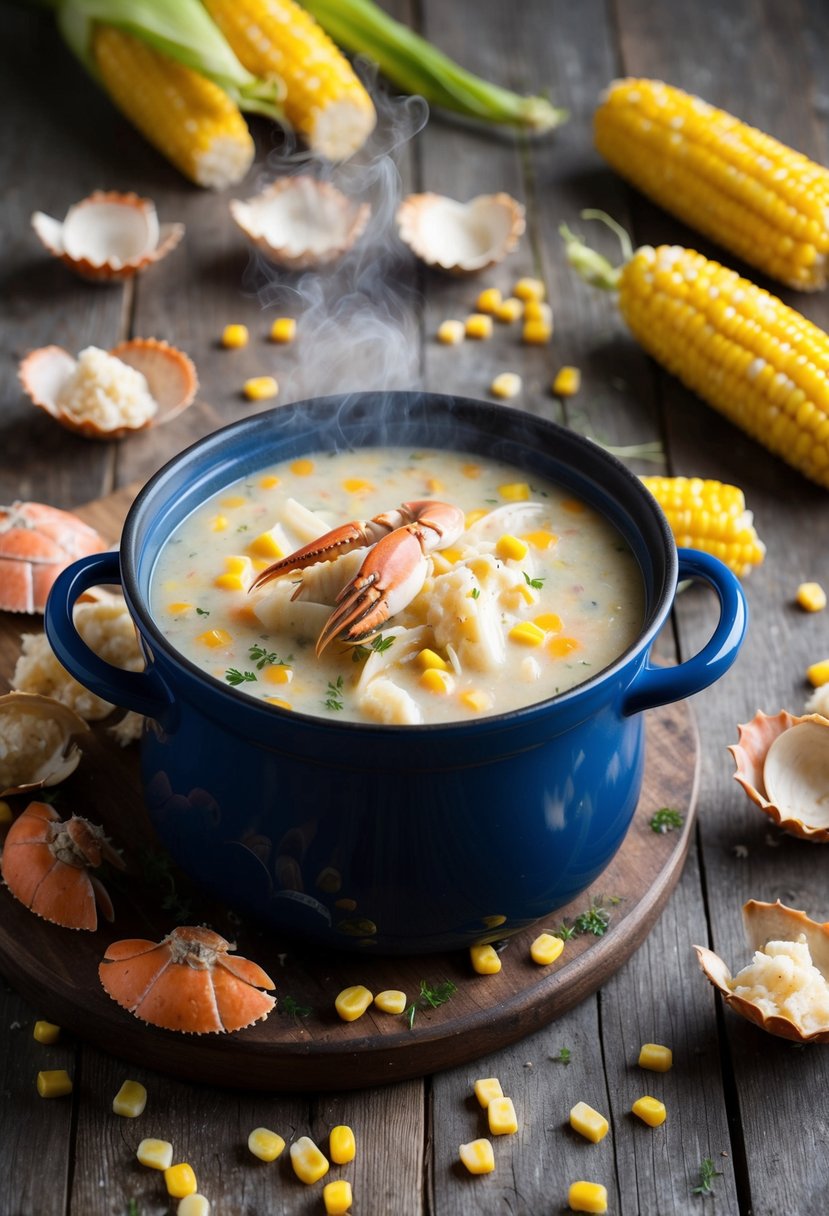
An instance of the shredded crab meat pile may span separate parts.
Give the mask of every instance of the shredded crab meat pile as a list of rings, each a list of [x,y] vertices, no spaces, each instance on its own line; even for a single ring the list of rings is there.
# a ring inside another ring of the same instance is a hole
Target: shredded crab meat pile
[[[811,1033],[829,1026],[829,983],[813,964],[805,935],[801,934],[797,941],[769,941],[762,950],[756,951],[752,962],[735,975],[729,985],[733,993],[751,1002],[767,1016],[782,1016],[793,1022],[806,1033]]]
[[[47,717],[30,714],[22,714],[16,717],[6,715],[0,735],[0,789],[8,789],[31,782],[34,774],[47,771],[50,760],[61,753],[66,737],[65,725]]]
[[[141,427],[154,416],[159,408],[149,391],[146,379],[142,374],[117,358],[96,347],[88,347],[79,354],[76,367],[58,394],[56,405],[76,422],[88,422],[96,424],[101,430],[113,430],[122,426]]]

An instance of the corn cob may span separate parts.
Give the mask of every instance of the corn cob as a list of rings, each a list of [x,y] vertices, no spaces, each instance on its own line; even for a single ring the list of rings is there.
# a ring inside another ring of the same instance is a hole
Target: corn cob
[[[692,250],[675,246],[641,247],[634,252],[626,235],[611,221],[611,225],[624,236],[624,265],[616,268],[563,227],[569,261],[588,282],[618,292],[619,309],[634,336],[647,351],[691,389],[779,457],[822,486],[829,489],[829,335],[768,292]],[[602,213],[584,212],[586,218],[602,218]]]
[[[186,176],[199,185],[219,189],[239,181],[248,172],[254,156],[254,144],[241,112],[225,91],[206,77],[158,52],[142,41],[107,25],[98,25],[93,32],[91,47],[95,65],[108,91],[121,110],[152,144]]]
[[[783,283],[805,291],[826,287],[829,235],[829,171],[771,137],[696,97],[658,81],[627,79],[611,84],[596,112],[594,122],[595,146],[613,168],[658,204],[738,256]]]
[[[764,560],[765,548],[754,529],[752,513],[746,509],[743,492],[738,487],[711,480],[696,478],[657,476],[644,476],[639,479],[656,499],[666,515],[677,545],[705,551],[719,558],[740,578]]]
[[[257,77],[279,76],[287,89],[283,104],[287,119],[313,150],[333,160],[344,160],[362,146],[374,128],[376,116],[372,101],[348,62],[314,18],[291,0],[203,0],[206,8],[242,64]]]

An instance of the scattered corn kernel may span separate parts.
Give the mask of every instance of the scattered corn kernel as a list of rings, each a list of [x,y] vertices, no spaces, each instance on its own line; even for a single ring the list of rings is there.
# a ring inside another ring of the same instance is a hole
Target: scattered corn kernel
[[[297,324],[295,318],[285,317],[279,317],[274,320],[269,331],[269,336],[271,341],[282,344],[290,343],[294,340],[296,333],[296,328]]]
[[[466,514],[465,519],[465,528],[467,529],[484,517],[488,512],[482,509],[476,509]]]
[[[498,487],[498,491],[501,497],[508,501],[525,501],[529,499],[530,495],[530,486],[526,483],[520,482],[518,483],[507,483]]]
[[[214,585],[222,589],[246,591],[253,572],[251,560],[248,556],[230,555],[225,557],[225,572],[217,576],[214,580]]]
[[[353,1203],[351,1183],[343,1178],[324,1185],[323,1191],[323,1201],[327,1216],[345,1216],[349,1211]]]
[[[283,1137],[268,1128],[259,1127],[250,1132],[248,1139],[248,1148],[253,1155],[262,1161],[269,1162],[276,1160],[282,1153],[285,1147],[285,1141]]]
[[[562,397],[569,397],[574,395],[579,391],[581,383],[581,373],[578,368],[571,366],[563,366],[556,375],[552,384],[552,392],[556,395]]]
[[[514,560],[519,561],[526,557],[529,547],[526,541],[509,534],[504,534],[498,539],[495,549],[496,556],[502,560]]]
[[[493,1171],[495,1167],[493,1148],[491,1142],[484,1137],[459,1146],[459,1159],[471,1174],[485,1174]]]
[[[454,345],[459,344],[463,341],[465,334],[465,328],[462,321],[454,319],[447,319],[442,322],[438,328],[436,335],[438,342],[448,345]]]
[[[602,1184],[586,1181],[576,1181],[570,1185],[568,1195],[568,1203],[571,1211],[599,1214],[607,1213],[607,1190]]]
[[[263,699],[269,703],[286,710],[292,710],[292,704],[289,702],[283,699],[270,696],[265,696]]]
[[[546,636],[544,630],[537,625],[530,621],[523,621],[513,626],[508,633],[508,637],[513,641],[519,644],[527,646],[536,646],[541,645],[544,641]]]
[[[562,939],[551,934],[542,933],[531,943],[530,954],[533,961],[540,965],[548,965],[556,961],[563,951],[564,943]]]
[[[315,1183],[329,1171],[329,1161],[311,1139],[306,1136],[301,1136],[291,1144],[289,1151],[292,1165],[296,1176],[304,1183],[309,1185]]]
[[[147,1089],[140,1083],[135,1081],[127,1080],[122,1085],[113,1100],[112,1107],[114,1113],[123,1117],[132,1118],[140,1116],[146,1107],[147,1097]]]
[[[540,320],[529,320],[524,322],[522,330],[522,341],[527,344],[539,345],[548,343],[552,336],[552,326]]]
[[[523,313],[524,306],[521,300],[516,297],[512,296],[503,300],[496,310],[494,314],[499,321],[506,323],[512,323],[519,319]]]
[[[353,1021],[362,1016],[373,1001],[373,995],[365,986],[357,985],[346,988],[339,993],[335,1001],[335,1008],[340,1018],[345,1021]]]
[[[657,1127],[666,1121],[667,1113],[665,1105],[657,1099],[646,1095],[636,1100],[633,1104],[631,1109],[634,1114],[651,1127]]]
[[[508,1097],[503,1096],[497,1097],[491,1099],[487,1107],[487,1113],[489,1129],[493,1135],[503,1135],[516,1133],[518,1127],[517,1117],[512,1100]]]
[[[559,636],[551,639],[548,644],[547,648],[550,654],[556,658],[562,658],[571,653],[579,648],[580,644],[577,639],[567,636]]]
[[[407,998],[406,993],[400,990],[384,990],[375,997],[374,1002],[375,1006],[383,1012],[398,1015],[403,1013],[407,1004]]]
[[[672,1067],[672,1052],[670,1048],[655,1043],[646,1043],[641,1046],[638,1062],[640,1067],[653,1071],[666,1072]]]
[[[488,928],[496,928],[506,923],[507,917],[502,914],[494,914],[481,917],[481,923]]]
[[[253,538],[248,547],[248,551],[256,556],[276,561],[284,556],[284,551],[275,538],[272,531],[268,530]]]
[[[228,324],[223,329],[221,341],[222,345],[227,348],[241,348],[247,346],[249,339],[249,333],[247,327],[242,324]]]
[[[490,391],[492,395],[502,399],[511,399],[517,396],[521,392],[523,385],[521,377],[516,373],[508,372],[504,372],[497,375],[493,380],[490,386]]]
[[[183,615],[193,607],[192,603],[182,601],[179,601],[168,604],[167,608],[168,612],[175,616]]]
[[[816,581],[799,584],[796,595],[796,604],[806,611],[813,612],[821,611],[826,607],[827,599],[826,593]]]
[[[242,495],[231,495],[222,498],[220,501],[220,505],[226,508],[233,509],[244,505],[248,501],[246,497]]]
[[[521,277],[514,286],[512,294],[523,301],[538,300],[543,300],[546,295],[546,290],[542,281],[536,278],[528,277]]]
[[[479,974],[485,975],[498,973],[501,969],[502,964],[499,956],[491,945],[480,945],[470,947],[470,958],[474,971]]]
[[[267,400],[276,396],[279,390],[278,383],[274,377],[268,376],[248,378],[243,385],[243,393],[248,400],[255,401]]]
[[[493,328],[492,317],[489,315],[481,313],[473,313],[466,318],[465,325],[465,335],[470,338],[478,340],[484,340],[491,337]]]
[[[443,671],[450,671],[450,664],[434,651],[428,648],[424,648],[418,654],[416,660],[417,664],[424,670],[429,669],[435,669]]]
[[[314,461],[308,458],[300,458],[292,462],[290,468],[292,473],[297,476],[308,476],[313,473],[315,466]]]
[[[280,484],[280,478],[274,475],[266,475],[260,479],[259,483],[261,488],[268,489],[274,488]]]
[[[496,286],[483,289],[478,296],[476,303],[476,308],[480,313],[495,314],[502,301],[502,293]]]
[[[451,676],[445,671],[435,668],[428,668],[422,672],[419,681],[420,686],[430,693],[437,695],[446,695],[451,691],[453,683]]]
[[[375,486],[370,482],[363,478],[353,478],[345,478],[342,483],[343,488],[347,493],[354,494],[361,494],[368,493],[374,490]]]
[[[531,299],[526,302],[524,306],[523,314],[525,321],[541,321],[552,330],[553,326],[553,316],[551,306],[547,303],[540,300]]]
[[[0,826],[10,824],[13,820],[13,813],[10,804],[4,800],[0,800]]]
[[[229,522],[226,516],[222,515],[216,515],[211,519],[210,524],[211,530],[218,532],[226,530]]]
[[[547,549],[555,545],[558,540],[558,535],[544,529],[524,534],[523,539],[534,547],[543,550]]]
[[[460,694],[460,701],[464,708],[477,713],[484,712],[491,707],[492,701],[491,695],[483,690],[469,689]]]
[[[487,1109],[491,1101],[495,1098],[499,1098],[504,1096],[501,1084],[499,1079],[493,1077],[476,1080],[474,1084],[474,1093],[481,1107]]]
[[[819,687],[829,682],[829,659],[825,659],[809,666],[806,673],[808,679],[814,687]]]
[[[39,1095],[44,1098],[50,1098],[68,1095],[72,1092],[73,1084],[67,1070],[44,1070],[38,1072],[36,1084]]]
[[[210,1204],[206,1197],[196,1191],[180,1200],[176,1210],[176,1216],[210,1216]]]
[[[42,1044],[53,1044],[58,1041],[62,1029],[57,1025],[44,1020],[38,1020],[34,1023],[33,1032],[33,1038],[38,1042]]]
[[[584,1137],[594,1143],[598,1143],[607,1133],[609,1129],[608,1120],[582,1100],[572,1107],[570,1111],[569,1120],[571,1127]]]
[[[164,1170],[164,1179],[168,1193],[171,1197],[181,1199],[197,1192],[198,1188],[195,1172],[189,1163],[182,1162],[175,1165],[171,1165]]]
[[[136,1151],[136,1157],[141,1164],[148,1167],[163,1171],[171,1167],[173,1155],[173,1147],[171,1143],[163,1140],[152,1138],[146,1138],[140,1142]]]
[[[331,1129],[329,1137],[329,1150],[331,1160],[337,1164],[344,1164],[353,1160],[356,1152],[355,1136],[353,1131],[348,1125],[338,1125]]]
[[[271,664],[264,668],[261,675],[262,681],[277,684],[286,684],[292,682],[294,673],[293,668],[283,663],[278,664]]]

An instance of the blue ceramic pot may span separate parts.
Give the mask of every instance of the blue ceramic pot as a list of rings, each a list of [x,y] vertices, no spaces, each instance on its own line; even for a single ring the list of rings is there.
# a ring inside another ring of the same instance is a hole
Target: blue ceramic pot
[[[183,870],[229,905],[329,946],[409,954],[456,948],[510,934],[564,905],[595,880],[618,849],[637,805],[644,765],[642,710],[685,697],[711,684],[733,664],[744,634],[747,608],[738,582],[721,562],[700,552],[677,552],[665,517],[635,475],[593,443],[530,414],[473,401],[424,393],[369,393],[284,406],[217,431],[171,460],[143,489],[128,515],[120,551],[82,558],[59,576],[46,609],[46,632],[61,662],[82,684],[108,700],[149,717],[141,747],[145,799],[158,834]],[[492,456],[558,483],[611,519],[635,552],[646,591],[646,615],[639,637],[616,663],[570,691],[524,709],[468,722],[405,727],[340,722],[267,707],[209,676],[171,648],[149,614],[149,585],[155,561],[167,537],[208,496],[274,462],[325,449],[357,449],[386,443],[452,449]],[[72,623],[72,606],[86,588],[120,581],[148,662],[145,673],[125,673],[100,660],[83,644]],[[717,591],[721,614],[711,639],[699,654],[675,668],[658,668],[649,663],[650,646],[672,608],[678,578],[703,580]]]

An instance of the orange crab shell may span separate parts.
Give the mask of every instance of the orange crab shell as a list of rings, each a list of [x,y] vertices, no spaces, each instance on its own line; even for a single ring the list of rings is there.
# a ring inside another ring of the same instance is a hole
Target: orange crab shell
[[[766,785],[764,770],[770,748],[784,733],[802,724],[810,723],[829,731],[829,719],[817,714],[796,716],[782,709],[777,715],[768,715],[760,710],[749,723],[738,725],[739,742],[728,747],[737,767],[734,776],[752,802],[778,824],[780,828],[790,834],[815,843],[829,843],[829,826],[825,823],[807,823],[789,807],[779,805],[770,797]],[[829,747],[829,733],[825,741]]]
[[[121,940],[110,945],[99,968],[99,977],[107,993],[122,1007],[152,1025],[179,1032],[199,1034],[237,1031],[265,1018],[275,1006],[276,1000],[260,989],[274,989],[274,983],[264,970],[250,960],[228,954],[233,945],[218,934],[203,927],[180,926],[159,943],[141,939]]]
[[[76,558],[104,550],[108,546],[96,531],[73,514],[42,503],[17,501],[8,506],[0,506],[0,610],[29,613],[42,612],[52,585],[60,572]]]
[[[102,829],[77,815],[64,823],[50,805],[33,801],[12,825],[6,837],[0,862],[0,872],[11,894],[41,918],[64,927],[94,931],[97,927],[96,902],[107,920],[113,921],[113,907],[108,894],[99,880],[88,872],[88,867],[97,868],[105,859],[123,869],[123,860],[105,838]]]

